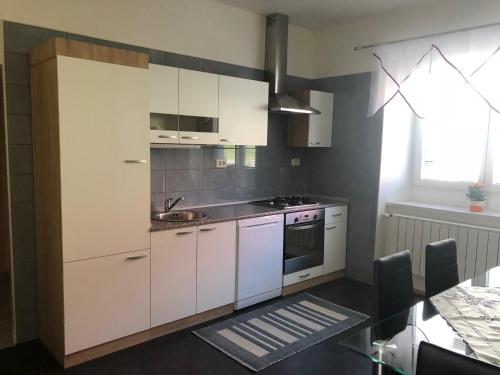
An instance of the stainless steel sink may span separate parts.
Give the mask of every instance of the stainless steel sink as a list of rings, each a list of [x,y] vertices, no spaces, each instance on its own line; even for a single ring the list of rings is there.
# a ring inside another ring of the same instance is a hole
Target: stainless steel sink
[[[152,215],[152,219],[157,220],[163,221],[178,222],[186,222],[195,221],[207,218],[208,216],[202,212],[190,211],[174,211],[172,212],[155,213]]]

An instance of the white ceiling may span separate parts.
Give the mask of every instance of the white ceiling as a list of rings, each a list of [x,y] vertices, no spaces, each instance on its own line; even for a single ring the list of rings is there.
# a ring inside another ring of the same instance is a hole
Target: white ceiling
[[[265,15],[277,12],[290,16],[290,23],[309,28],[322,28],[331,25],[352,20],[371,16],[390,11],[404,10],[406,8],[418,7],[437,2],[439,0],[214,0],[216,1],[251,11],[256,13]]]

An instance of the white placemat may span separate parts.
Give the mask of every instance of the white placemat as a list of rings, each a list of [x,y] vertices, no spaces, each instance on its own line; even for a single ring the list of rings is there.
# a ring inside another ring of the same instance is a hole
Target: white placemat
[[[432,303],[443,317],[459,334],[467,343],[479,359],[498,365],[500,365],[500,288],[482,287],[465,287],[457,286],[430,298]]]

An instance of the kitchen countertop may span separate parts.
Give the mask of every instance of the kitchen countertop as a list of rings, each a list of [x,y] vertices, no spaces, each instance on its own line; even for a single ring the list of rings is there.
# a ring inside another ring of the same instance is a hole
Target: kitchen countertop
[[[223,204],[214,206],[199,207],[188,209],[183,209],[178,211],[190,211],[203,212],[209,217],[201,220],[186,222],[174,222],[151,220],[151,232],[195,226],[214,223],[252,218],[277,214],[283,214],[293,212],[324,208],[336,206],[347,205],[349,200],[342,198],[326,198],[313,196],[319,203],[318,205],[294,209],[280,209],[265,207],[248,203]]]

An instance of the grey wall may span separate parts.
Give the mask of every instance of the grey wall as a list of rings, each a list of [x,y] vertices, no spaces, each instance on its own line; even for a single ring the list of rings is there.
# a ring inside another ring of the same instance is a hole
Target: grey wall
[[[335,96],[332,142],[332,148],[324,149],[312,149],[307,153],[305,163],[308,171],[309,191],[319,194],[346,197],[350,200],[349,210],[347,264],[347,276],[362,281],[372,283],[372,266],[374,251],[381,152],[383,114],[381,113],[370,119],[366,118],[370,87],[370,73],[314,80],[313,88],[317,90],[333,92]]]

